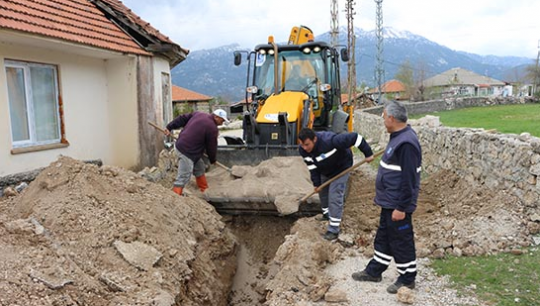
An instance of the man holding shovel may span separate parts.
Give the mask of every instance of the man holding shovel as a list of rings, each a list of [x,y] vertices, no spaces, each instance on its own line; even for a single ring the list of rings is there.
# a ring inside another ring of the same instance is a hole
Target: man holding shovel
[[[366,157],[366,161],[370,162],[374,159],[372,150],[370,146],[362,136],[356,133],[348,133],[336,134],[332,132],[316,132],[308,128],[303,128],[299,133],[298,137],[300,140],[299,152],[307,166],[310,173],[312,182],[315,187],[315,191],[319,193],[322,208],[323,218],[329,221],[327,231],[323,237],[327,240],[334,240],[338,238],[343,210],[343,205],[347,181],[349,177],[348,173],[339,177],[321,190],[318,189],[320,185],[328,181],[353,165],[353,155],[351,149],[352,145],[358,148]]]
[[[174,182],[173,191],[179,195],[183,195],[183,189],[187,183],[188,185],[192,172],[196,178],[197,185],[202,193],[209,187],[205,175],[205,166],[202,157],[205,151],[211,164],[216,164],[218,137],[218,126],[230,122],[227,118],[227,113],[222,109],[216,109],[212,114],[200,112],[195,112],[178,116],[166,126],[164,133],[168,136],[173,129],[183,128],[175,144],[175,148],[178,155],[178,173]]]

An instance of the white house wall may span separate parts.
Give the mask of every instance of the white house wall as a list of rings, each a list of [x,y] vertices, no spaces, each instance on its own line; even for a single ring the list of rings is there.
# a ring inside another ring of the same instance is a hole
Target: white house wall
[[[164,112],[169,112],[170,117],[172,117],[172,98],[168,104],[168,109],[163,110],[162,95],[162,81],[161,74],[166,72],[169,76],[169,80],[172,81],[172,76],[170,70],[170,66],[168,61],[162,58],[158,57],[153,57],[154,73],[154,84],[155,100],[156,98],[155,104],[158,108],[157,112],[162,115],[158,116],[158,118],[162,119]],[[172,97],[172,87],[169,83],[169,97]],[[160,124],[166,125],[169,122],[157,122]]]
[[[13,44],[0,43],[0,121],[0,176],[27,171],[46,166],[63,154],[81,160],[91,160],[100,159],[106,164],[112,164],[128,168],[136,166],[139,155],[138,138],[136,131],[138,127],[137,114],[135,58],[115,56],[111,59],[94,58],[73,54],[68,49],[65,53],[51,50],[25,47]],[[70,143],[68,147],[17,154],[10,154],[12,150],[8,100],[4,64],[5,59],[35,62],[58,65],[59,87],[64,107],[64,119],[66,140]]]
[[[107,60],[106,66],[108,85],[108,102],[109,142],[111,154],[109,163],[127,168],[134,168],[138,166],[140,152],[138,144],[138,129],[137,96],[136,73],[136,63],[135,58],[123,58],[121,59],[113,59]]]

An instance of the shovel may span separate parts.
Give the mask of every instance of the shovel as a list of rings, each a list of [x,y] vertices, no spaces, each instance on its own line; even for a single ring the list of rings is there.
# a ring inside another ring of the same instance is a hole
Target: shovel
[[[363,160],[357,163],[338,174],[319,186],[318,188],[309,194],[300,199],[300,203],[303,203],[313,195],[317,193],[324,188],[332,183],[332,182],[346,174],[352,171],[361,165],[367,162],[365,158]],[[374,159],[375,158],[379,156],[383,153],[384,153],[384,150],[381,150],[373,155]]]
[[[152,126],[158,130],[165,134],[165,130],[160,127],[154,123],[149,121],[148,120],[148,124]],[[217,161],[216,160],[216,165],[224,169],[229,172],[231,172],[231,169],[223,164]],[[171,134],[170,136],[176,141],[176,137]],[[204,155],[207,157],[207,156],[205,153]]]

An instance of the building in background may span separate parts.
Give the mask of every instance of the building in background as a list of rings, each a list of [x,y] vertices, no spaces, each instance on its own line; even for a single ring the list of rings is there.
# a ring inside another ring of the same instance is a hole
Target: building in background
[[[175,116],[179,114],[188,113],[193,111],[210,112],[211,108],[211,102],[213,98],[209,96],[186,89],[172,84],[172,98],[173,112]]]
[[[423,83],[424,87],[433,94],[440,95],[440,97],[459,96],[502,96],[507,83],[460,68],[454,68],[427,79]]]
[[[381,87],[380,93],[388,100],[409,100],[410,98],[407,93],[405,85],[400,81],[394,79],[384,83]],[[379,88],[377,87],[369,90],[368,93],[372,96],[376,96],[379,92]]]

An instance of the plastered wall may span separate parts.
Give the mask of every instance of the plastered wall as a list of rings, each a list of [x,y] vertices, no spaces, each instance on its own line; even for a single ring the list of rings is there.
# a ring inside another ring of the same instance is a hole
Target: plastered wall
[[[60,155],[64,155],[83,160],[93,160],[100,159],[107,164],[112,164],[128,168],[136,166],[139,156],[138,134],[132,132],[138,130],[136,84],[136,64],[135,57],[116,55],[109,59],[97,58],[74,54],[67,47],[65,52],[36,48],[21,47],[14,44],[0,43],[0,124],[0,176],[27,171],[47,166]],[[4,64],[5,59],[28,61],[58,65],[60,92],[64,106],[65,132],[69,147],[17,154],[12,154],[11,129],[7,96],[6,79]]]

